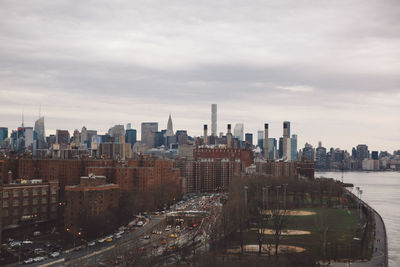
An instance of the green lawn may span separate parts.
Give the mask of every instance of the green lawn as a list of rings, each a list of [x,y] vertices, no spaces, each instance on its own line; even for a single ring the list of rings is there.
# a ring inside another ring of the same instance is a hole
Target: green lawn
[[[361,239],[361,234],[358,230],[358,214],[356,210],[347,211],[343,209],[325,208],[303,208],[302,210],[316,212],[316,215],[302,216],[286,216],[286,223],[284,229],[310,231],[311,235],[282,236],[281,244],[297,246],[303,247],[309,252],[319,257],[323,257],[323,226],[328,226],[327,239],[327,258],[333,259],[338,258],[361,258],[361,241],[353,239],[357,238]],[[257,244],[257,236],[255,231],[249,231],[245,233],[245,244]],[[233,240],[232,245],[239,245],[239,233],[235,233]],[[266,235],[267,243],[273,243],[273,239],[271,235]]]

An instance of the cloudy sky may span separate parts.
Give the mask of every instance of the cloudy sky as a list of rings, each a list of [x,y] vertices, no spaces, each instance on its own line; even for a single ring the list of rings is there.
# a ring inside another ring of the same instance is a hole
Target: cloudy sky
[[[282,120],[292,121],[292,133],[299,134],[299,147],[310,141],[315,146],[320,139],[326,147],[339,147],[348,149],[360,143],[367,143],[371,149],[392,151],[400,148],[400,7],[397,0],[329,0],[201,1],[50,1],[34,1],[0,0],[0,126],[15,128],[20,124],[22,110],[25,115],[25,125],[33,126],[41,104],[48,134],[60,128],[72,130],[83,126],[105,132],[111,125],[130,122],[140,131],[140,123],[144,121],[158,121],[161,129],[166,127],[168,114],[172,114],[175,129],[187,129],[191,135],[201,135],[203,123],[210,124],[210,103],[218,103],[218,131],[225,131],[226,123],[244,122],[246,132],[256,133],[266,122],[270,123],[270,135],[278,137],[282,134]]]

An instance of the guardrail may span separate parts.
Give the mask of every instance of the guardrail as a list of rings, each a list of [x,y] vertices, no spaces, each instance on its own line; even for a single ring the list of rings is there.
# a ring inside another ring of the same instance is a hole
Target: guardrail
[[[384,239],[385,247],[385,256],[384,254],[385,260],[385,267],[388,267],[388,242],[386,228],[384,221],[380,214],[373,208],[364,201],[358,197],[346,188],[345,188],[348,193],[353,197],[357,199],[364,207],[364,208],[368,209],[378,216],[382,223],[383,227],[385,240]]]

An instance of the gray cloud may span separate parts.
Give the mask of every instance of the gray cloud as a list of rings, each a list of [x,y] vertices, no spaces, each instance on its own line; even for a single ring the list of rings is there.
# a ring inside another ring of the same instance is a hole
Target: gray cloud
[[[398,22],[400,7],[395,1],[314,1],[308,0],[286,1],[170,1],[84,1],[1,1],[0,12],[0,123],[14,128],[18,125],[22,107],[33,124],[40,103],[46,111],[46,127],[50,130],[61,128],[75,129],[84,125],[104,131],[113,123],[133,122],[138,128],[141,121],[165,120],[171,111],[177,128],[188,128],[192,134],[201,134],[201,125],[210,119],[209,104],[219,103],[220,131],[227,122],[245,122],[245,130],[255,133],[265,120],[273,124],[272,135],[281,135],[281,120],[291,120],[300,139],[300,143],[326,141],[328,146],[340,146],[348,148],[360,142],[368,143],[375,149],[397,149],[400,130],[398,120],[400,93],[400,27]]]

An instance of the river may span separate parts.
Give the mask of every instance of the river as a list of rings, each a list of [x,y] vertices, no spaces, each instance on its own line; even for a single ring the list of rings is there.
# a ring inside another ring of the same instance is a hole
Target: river
[[[344,183],[353,183],[355,187],[359,186],[362,191],[363,189],[362,198],[365,201],[379,213],[382,217],[386,226],[388,240],[389,262],[389,266],[400,266],[400,172],[344,172],[343,179]],[[341,180],[342,174],[341,172],[316,172],[314,177],[327,177]]]

